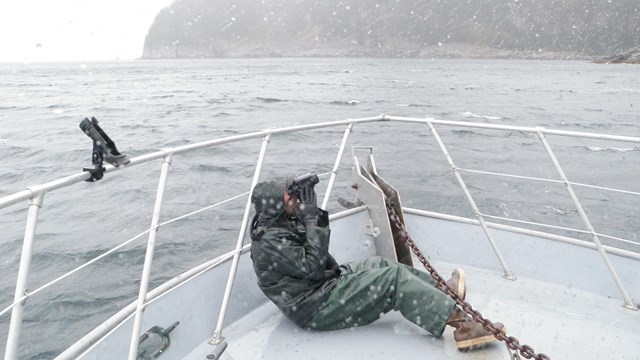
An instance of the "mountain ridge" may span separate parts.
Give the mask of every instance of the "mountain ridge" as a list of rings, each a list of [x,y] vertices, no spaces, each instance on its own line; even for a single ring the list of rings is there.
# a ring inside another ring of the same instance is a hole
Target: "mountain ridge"
[[[146,36],[142,58],[314,57],[459,57],[594,58],[622,52],[640,44],[640,5],[634,0],[618,0],[614,2],[605,2],[598,0],[513,0],[497,3],[493,0],[403,0],[389,0],[373,2],[366,0],[339,1],[331,3],[314,0],[176,0],[172,5],[160,11]]]

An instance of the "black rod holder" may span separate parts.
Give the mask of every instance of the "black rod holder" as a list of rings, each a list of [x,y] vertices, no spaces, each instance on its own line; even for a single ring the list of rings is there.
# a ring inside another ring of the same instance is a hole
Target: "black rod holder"
[[[88,171],[92,176],[85,181],[92,182],[102,179],[105,169],[103,166],[103,160],[116,167],[128,164],[130,161],[126,155],[122,154],[118,151],[114,142],[104,131],[98,124],[98,120],[93,116],[90,121],[88,118],[83,119],[79,125],[80,129],[89,137],[93,140],[92,163],[95,168],[83,168],[83,171]]]

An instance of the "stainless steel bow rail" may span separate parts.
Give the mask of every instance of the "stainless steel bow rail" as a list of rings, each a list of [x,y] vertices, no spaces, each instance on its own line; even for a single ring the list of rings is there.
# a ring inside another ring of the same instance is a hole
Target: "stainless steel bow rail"
[[[535,181],[559,182],[564,185],[582,219],[586,230],[561,228],[567,230],[589,234],[606,267],[617,287],[627,308],[637,310],[606,253],[614,253],[640,260],[640,254],[603,245],[600,240],[601,236],[638,246],[636,242],[599,233],[594,229],[573,188],[585,186],[636,196],[640,193],[628,190],[600,187],[572,182],[568,179],[547,140],[547,135],[552,135],[624,142],[640,144],[640,137],[607,135],[540,128],[440,120],[429,118],[415,118],[380,115],[375,117],[352,119],[265,130],[166,149],[134,158],[117,168],[111,165],[105,165],[103,175],[149,162],[162,159],[160,176],[151,223],[148,229],[69,272],[32,291],[27,291],[27,286],[39,213],[43,207],[45,194],[88,180],[96,180],[90,172],[83,172],[31,187],[0,199],[0,209],[28,201],[27,218],[13,304],[0,311],[0,317],[12,311],[5,355],[5,359],[17,359],[20,334],[26,302],[28,298],[95,263],[128,244],[146,235],[148,239],[138,298],[135,307],[135,318],[131,336],[129,359],[136,359],[141,331],[141,325],[144,307],[157,295],[148,289],[151,267],[154,256],[156,234],[159,228],[174,222],[248,195],[259,179],[269,143],[278,135],[324,128],[345,127],[343,136],[332,171],[322,176],[330,176],[327,189],[321,206],[326,208],[346,145],[353,128],[357,124],[381,122],[412,123],[425,125],[436,141],[476,217],[474,221],[481,226],[506,278],[515,279],[491,234],[491,227],[500,227],[515,231],[526,231],[519,227],[490,223],[485,220],[491,218],[552,228],[559,227],[514,219],[492,216],[481,213],[467,186],[462,174],[466,172],[525,179]],[[246,141],[253,139],[262,139],[260,154],[256,164],[250,188],[247,192],[164,222],[159,222],[166,185],[166,181],[174,155],[192,152],[196,150]],[[554,180],[458,168],[435,127],[469,128],[528,133],[537,137],[557,172],[559,179]],[[222,328],[241,253],[248,247],[243,244],[248,225],[250,209],[250,196],[248,196],[235,250],[232,254],[233,259],[212,344],[222,341]],[[103,333],[112,329],[118,324],[106,324]],[[548,238],[555,239],[550,233]]]

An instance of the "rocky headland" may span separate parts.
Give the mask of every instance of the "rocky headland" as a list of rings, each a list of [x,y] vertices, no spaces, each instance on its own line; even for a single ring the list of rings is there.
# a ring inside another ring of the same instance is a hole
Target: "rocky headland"
[[[345,0],[341,1],[293,0],[177,0],[158,14],[146,37],[142,58],[313,57],[425,57],[516,58],[547,59],[598,59],[611,54],[617,54],[640,44],[640,3],[636,0],[618,0],[610,2],[598,0],[509,0],[505,1],[485,0],[464,1],[460,0]]]

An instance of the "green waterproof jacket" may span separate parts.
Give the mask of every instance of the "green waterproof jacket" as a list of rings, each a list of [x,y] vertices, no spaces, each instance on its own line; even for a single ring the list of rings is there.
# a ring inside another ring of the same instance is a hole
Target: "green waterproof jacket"
[[[264,293],[287,317],[300,326],[305,328],[335,286],[340,270],[335,260],[328,252],[330,232],[328,217],[328,212],[318,208],[318,214],[313,220],[305,221],[298,217],[289,218],[284,211],[283,194],[285,183],[267,182],[256,185],[252,195],[252,200],[257,212],[251,227],[251,237],[252,241],[251,256],[259,287]]]

